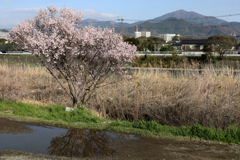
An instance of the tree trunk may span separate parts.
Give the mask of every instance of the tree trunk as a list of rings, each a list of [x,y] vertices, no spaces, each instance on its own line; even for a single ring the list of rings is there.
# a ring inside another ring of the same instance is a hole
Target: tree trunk
[[[73,101],[73,109],[77,109],[78,108],[77,104],[77,100],[74,96]]]

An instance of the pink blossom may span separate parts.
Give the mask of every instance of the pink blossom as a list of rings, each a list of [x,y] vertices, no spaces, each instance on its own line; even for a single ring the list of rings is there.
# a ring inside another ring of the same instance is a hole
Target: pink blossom
[[[80,27],[80,23],[83,15],[81,12],[72,10],[72,9],[64,7],[59,9],[53,6],[48,6],[47,9],[41,9],[33,19],[27,19],[19,24],[9,33],[8,42],[16,42],[16,43],[23,46],[25,50],[31,52],[39,58],[43,66],[45,66],[52,75],[55,74],[54,70],[62,74],[62,75],[68,83],[68,88],[63,86],[59,81],[61,86],[73,100],[73,103],[78,100],[83,104],[87,98],[101,82],[107,78],[109,74],[116,73],[124,77],[130,78],[130,76],[126,76],[127,72],[122,70],[125,68],[122,64],[131,63],[134,57],[138,56],[136,53],[136,47],[124,42],[122,36],[114,32],[114,29],[110,28],[95,28],[92,26]]]

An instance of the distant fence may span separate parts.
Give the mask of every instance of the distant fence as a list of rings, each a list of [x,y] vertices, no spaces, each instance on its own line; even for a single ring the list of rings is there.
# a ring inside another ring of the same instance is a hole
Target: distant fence
[[[17,47],[17,45],[0,45],[0,51],[1,51],[9,50],[10,48],[10,50],[18,48]]]
[[[172,56],[173,51],[137,51],[138,54],[142,56],[142,55],[157,56]],[[205,52],[199,51],[174,51],[177,52],[178,56],[188,56],[199,57],[204,54],[206,54]],[[240,57],[240,54],[236,54],[239,52],[237,51],[231,51],[226,54],[224,54],[224,56],[229,57]],[[216,54],[212,53],[212,56],[220,56],[220,54]]]
[[[137,51],[139,55],[140,54],[172,54],[173,51]],[[179,54],[181,54],[181,52],[179,51],[176,52]]]
[[[129,67],[127,70],[129,74],[139,73],[142,74],[148,74],[152,73],[156,74],[161,73],[167,73],[171,75],[177,76],[178,75],[186,75],[201,74],[206,70],[204,69],[190,69],[172,68],[152,68],[134,67]],[[215,69],[212,71],[218,74],[221,73],[227,73],[232,72],[234,76],[235,75],[239,75],[240,74],[240,70],[234,70],[228,69],[230,70],[224,69]]]
[[[139,55],[140,54],[164,54],[162,55],[168,54],[172,54],[174,52],[178,53],[176,54],[189,55],[199,55],[206,54],[205,52],[201,51],[185,51],[177,50],[175,51],[137,51]],[[225,53],[227,54],[238,54],[238,51],[229,51],[227,52]],[[214,55],[214,52],[211,53]]]
[[[32,55],[32,53],[23,51],[5,51],[1,52],[0,50],[0,55]]]

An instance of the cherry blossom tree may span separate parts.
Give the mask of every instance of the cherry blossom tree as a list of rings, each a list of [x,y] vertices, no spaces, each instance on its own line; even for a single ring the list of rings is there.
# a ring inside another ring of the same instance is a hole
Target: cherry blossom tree
[[[136,47],[124,42],[121,35],[114,33],[114,29],[108,28],[103,29],[90,26],[85,27],[81,27],[80,23],[83,16],[81,12],[65,7],[59,9],[53,6],[48,6],[47,9],[41,9],[33,19],[27,19],[16,26],[9,34],[8,41],[17,43],[18,45],[23,46],[25,50],[32,53],[38,58],[40,62],[58,82],[62,88],[72,100],[74,109],[76,109],[79,103],[83,105],[90,99],[96,88],[103,86],[103,82],[109,81],[113,74],[117,74],[123,77],[127,77],[125,69],[127,63],[131,63],[134,57],[138,56],[136,53]]]

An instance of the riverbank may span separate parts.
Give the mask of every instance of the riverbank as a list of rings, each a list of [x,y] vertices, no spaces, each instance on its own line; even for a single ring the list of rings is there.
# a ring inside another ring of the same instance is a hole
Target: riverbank
[[[179,140],[191,140],[195,138],[199,140],[214,141],[219,142],[240,144],[240,129],[236,126],[229,127],[226,129],[214,128],[206,127],[196,124],[197,125],[176,127],[172,126],[158,124],[154,121],[146,121],[142,120],[134,122],[125,121],[117,120],[112,120],[104,118],[100,118],[95,115],[84,107],[80,107],[80,108],[69,112],[65,111],[65,107],[60,105],[48,106],[37,106],[11,100],[0,100],[0,117],[2,117],[25,122],[33,122],[53,126],[65,128],[91,129],[104,130],[111,130],[119,132],[130,133],[139,135],[145,137],[150,137],[159,139],[168,138]]]
[[[28,104],[11,100],[7,101],[3,100],[0,100],[0,117],[9,119],[21,122],[29,123],[33,123],[43,125],[47,125],[55,127],[68,128],[86,129],[105,130],[111,130],[119,132],[137,134],[144,137],[150,137],[159,139],[160,138],[172,138],[185,139],[184,137],[178,138],[178,136],[175,136],[163,131],[162,133],[155,133],[146,128],[145,130],[138,127],[131,127],[131,122],[115,120],[112,120],[104,118],[100,118],[95,114],[95,115],[90,111],[83,107],[79,109],[73,111],[67,112],[65,111],[65,107],[60,105],[48,106],[37,106],[32,104]],[[185,138],[188,139],[190,138]]]
[[[145,147],[147,143],[151,149],[157,152],[154,148],[161,144],[159,149],[169,153],[166,159],[176,159],[176,157],[172,156],[174,151],[178,152],[177,159],[185,154],[190,155],[187,159],[195,159],[197,154],[202,150],[201,145],[210,145],[210,148],[205,147],[204,148],[204,154],[211,152],[218,153],[218,151],[210,149],[214,146],[219,146],[218,150],[224,148],[221,152],[225,158],[223,159],[228,159],[227,153],[234,152],[234,157],[230,155],[233,159],[240,154],[232,150],[232,146],[239,146],[240,136],[239,126],[240,122],[239,97],[239,75],[235,75],[231,69],[224,69],[220,74],[213,69],[207,68],[200,74],[194,72],[186,74],[177,75],[170,75],[166,72],[162,72],[158,74],[134,74],[131,80],[120,80],[116,83],[96,90],[96,92],[85,108],[83,107],[71,112],[65,112],[65,106],[71,106],[71,100],[66,95],[53,78],[43,68],[39,67],[11,65],[2,64],[0,67],[2,82],[0,86],[0,93],[2,100],[0,100],[0,117],[12,119],[25,123],[30,122],[64,128],[90,129],[114,131],[125,133],[132,133],[148,140],[141,144]],[[146,152],[146,147],[137,148],[141,142],[129,144],[129,151],[123,150],[128,147],[117,146],[118,148],[122,147],[123,159],[132,159],[132,152],[134,156],[140,158],[145,157],[139,153]],[[167,144],[175,145],[181,143],[175,150]],[[145,159],[151,156],[151,150],[148,151]],[[201,156],[197,159],[206,159],[210,157]],[[136,152],[131,148],[134,148],[141,151]],[[159,154],[154,153],[156,157]]]
[[[240,126],[240,94],[239,90],[240,74],[235,74],[233,70],[227,68],[220,71],[212,68],[206,68],[200,72],[193,70],[180,71],[177,75],[171,74],[166,71],[148,73],[140,71],[136,74],[133,74],[131,79],[122,79],[118,77],[111,78],[111,84],[106,85],[103,82],[103,87],[97,88],[89,101],[85,105],[86,108],[97,111],[100,116],[115,119],[127,120],[131,122],[140,120],[151,121],[155,121],[159,124],[179,127],[184,125],[189,126],[196,124],[209,127],[225,129],[234,124]],[[43,67],[23,66],[19,64],[10,65],[1,63],[0,68],[1,77],[0,92],[1,99],[14,99],[19,101],[36,105],[51,105],[60,104],[66,106],[72,106],[71,99],[52,76]],[[59,80],[63,81],[63,85],[67,87],[67,83],[61,76]]]

